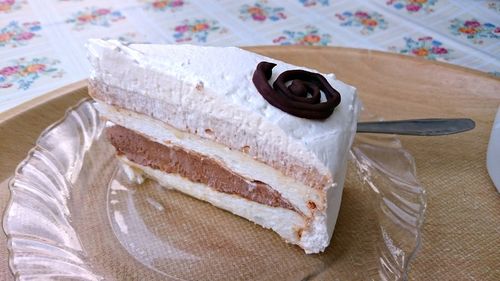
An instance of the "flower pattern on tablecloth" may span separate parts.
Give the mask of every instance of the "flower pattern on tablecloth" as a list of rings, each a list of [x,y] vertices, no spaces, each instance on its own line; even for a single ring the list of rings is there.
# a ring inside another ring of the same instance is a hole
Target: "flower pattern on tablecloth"
[[[40,22],[28,22],[20,23],[17,21],[12,21],[7,25],[0,29],[0,47],[10,46],[11,47],[16,47],[26,45],[28,41],[40,35],[37,33],[41,30],[41,26]]]
[[[442,42],[436,40],[429,36],[421,37],[415,39],[408,37],[404,38],[405,42],[405,46],[401,48],[394,47],[390,47],[389,50],[398,52],[402,54],[407,54],[432,60],[447,60],[451,59],[450,54],[453,50],[444,47]]]
[[[318,5],[325,6],[329,6],[329,0],[299,0],[299,3],[303,5],[305,7],[310,7]]]
[[[108,27],[112,25],[111,24],[125,19],[125,16],[118,10],[114,10],[110,8],[87,7],[77,12],[70,18],[66,20],[66,23],[73,24],[73,29],[80,31],[91,25],[94,26]]]
[[[486,1],[486,7],[489,9],[496,11],[496,12],[500,12],[500,2],[497,0],[493,0],[491,1]]]
[[[147,9],[149,9],[157,11],[168,11],[166,10],[175,11],[182,7],[186,4],[186,1],[182,0],[143,0],[143,2],[146,2],[145,7]]]
[[[388,24],[384,17],[380,14],[376,12],[372,12],[372,13],[360,10],[354,11],[356,12],[346,11],[341,14],[336,14],[336,16],[341,22],[342,20],[341,26],[361,27],[360,33],[364,35],[373,33],[377,29],[387,29]]]
[[[287,18],[283,7],[273,7],[268,5],[262,1],[258,1],[252,5],[246,4],[242,5],[240,9],[240,16],[239,14],[240,19],[245,20],[251,19],[259,22],[263,22],[267,20],[274,21],[282,20]]]
[[[64,71],[58,67],[60,61],[43,57],[28,60],[23,58],[13,61],[8,66],[0,67],[0,90],[13,87],[17,85],[18,89],[25,90],[29,89],[35,81],[42,77],[58,78],[64,76]]]
[[[185,19],[181,24],[174,27],[174,32],[173,36],[176,42],[180,43],[183,42],[188,42],[203,43],[207,42],[209,35],[217,32],[220,34],[227,32],[227,30],[219,25],[218,21],[214,20],[204,19],[191,19],[193,20]]]
[[[449,27],[451,34],[458,36],[464,36],[475,44],[481,44],[485,41],[483,39],[500,39],[500,27],[488,22],[482,23],[475,19],[463,20],[456,18],[451,20],[451,24]]]
[[[0,13],[7,13],[21,9],[23,4],[27,4],[28,3],[24,0],[0,0]]]
[[[445,61],[497,75],[500,70],[499,35],[500,21],[496,20],[500,12],[500,0],[471,0],[467,1],[447,0],[284,0],[138,0],[116,1],[81,0],[0,0],[0,68],[11,65],[9,59],[23,57],[31,58],[44,56],[60,59],[63,63],[52,67],[63,68],[67,73],[62,78],[54,79],[43,75],[29,87],[29,95],[34,97],[59,85],[70,83],[76,79],[83,79],[89,74],[80,66],[87,61],[77,44],[63,44],[67,41],[83,41],[89,37],[103,37],[128,43],[135,42],[211,44],[224,46],[273,44],[293,45],[337,45],[373,49],[388,48],[399,53]],[[23,93],[13,81],[13,76],[2,76],[2,86],[11,85],[7,90],[0,90],[0,111],[6,106],[15,105],[18,101],[10,101],[10,92]],[[41,52],[50,41],[57,57]],[[39,31],[23,25],[39,20],[42,24]],[[433,36],[432,40],[418,38],[428,35]],[[152,18],[143,21],[145,15]],[[374,12],[381,14],[381,19]]]
[[[425,11],[426,13],[430,13],[434,11],[433,6],[439,1],[437,0],[388,0],[385,4],[390,5],[399,10],[403,10],[403,9],[410,13],[416,13],[421,11]]]
[[[319,29],[310,25],[306,26],[304,30],[293,31],[289,30],[285,30],[281,36],[274,38],[272,42],[275,44],[284,45],[296,45],[319,46],[325,46],[331,43],[331,35],[326,33],[320,33]]]

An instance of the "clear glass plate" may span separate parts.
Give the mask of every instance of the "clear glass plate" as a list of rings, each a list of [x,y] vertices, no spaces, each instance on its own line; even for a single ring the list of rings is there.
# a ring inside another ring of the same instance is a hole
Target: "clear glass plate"
[[[339,217],[331,244],[323,254],[306,255],[298,247],[287,244],[276,234],[217,208],[174,191],[163,188],[150,180],[140,185],[131,184],[125,178],[114,156],[114,151],[101,133],[105,125],[99,118],[92,101],[84,101],[68,111],[64,118],[43,132],[28,156],[18,167],[10,183],[11,199],[4,215],[4,229],[8,237],[10,268],[18,279],[27,280],[67,279],[90,280],[358,280],[406,280],[409,265],[418,249],[425,205],[425,194],[416,177],[413,159],[394,136],[357,135],[353,147]]]

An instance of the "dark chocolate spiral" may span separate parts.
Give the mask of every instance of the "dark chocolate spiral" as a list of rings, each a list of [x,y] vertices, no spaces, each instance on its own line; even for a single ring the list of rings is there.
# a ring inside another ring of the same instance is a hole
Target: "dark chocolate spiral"
[[[260,62],[254,72],[252,81],[261,95],[272,105],[294,116],[311,119],[326,119],[332,114],[336,106],[340,103],[341,99],[339,92],[334,89],[322,75],[304,70],[291,70],[281,73],[271,87],[268,82],[272,75],[272,70],[277,64],[266,62]],[[326,98],[326,102],[321,102],[321,92],[323,92]],[[291,84],[287,85],[291,80]]]

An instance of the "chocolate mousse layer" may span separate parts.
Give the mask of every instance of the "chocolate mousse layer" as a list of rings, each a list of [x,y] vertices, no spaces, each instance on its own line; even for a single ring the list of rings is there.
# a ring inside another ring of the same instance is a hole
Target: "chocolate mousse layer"
[[[260,181],[247,179],[233,172],[219,162],[215,160],[195,152],[189,151],[177,146],[163,145],[153,141],[129,129],[119,126],[114,126],[106,129],[107,136],[111,143],[116,149],[118,155],[124,155],[131,161],[143,166],[147,166],[168,173],[177,174],[193,182],[204,184],[217,191],[240,196],[249,200],[270,206],[284,208],[296,211],[289,201],[282,197],[280,193],[273,189],[268,185]]]

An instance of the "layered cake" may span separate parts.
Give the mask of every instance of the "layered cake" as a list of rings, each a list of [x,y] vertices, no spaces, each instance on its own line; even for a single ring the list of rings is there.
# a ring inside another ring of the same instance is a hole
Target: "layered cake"
[[[184,45],[121,44],[117,42],[93,39],[88,42],[88,54],[92,69],[89,81],[89,93],[94,98],[100,115],[114,124],[105,131],[109,140],[115,148],[118,157],[131,177],[145,176],[168,188],[172,188],[235,214],[276,232],[288,242],[298,245],[308,253],[320,253],[329,245],[339,211],[349,149],[355,135],[358,108],[355,88],[337,80],[333,74],[321,74],[313,70],[296,66],[234,47],[207,47]]]

